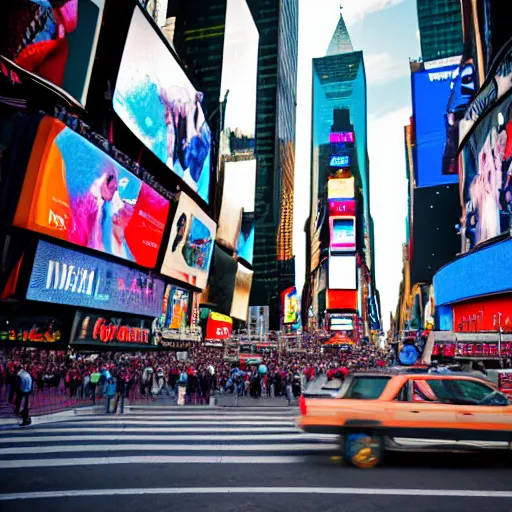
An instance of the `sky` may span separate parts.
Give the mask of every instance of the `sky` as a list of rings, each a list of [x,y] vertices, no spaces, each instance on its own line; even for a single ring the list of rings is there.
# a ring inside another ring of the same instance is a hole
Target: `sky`
[[[389,328],[389,311],[395,311],[402,272],[402,245],[405,240],[405,226],[407,211],[407,187],[405,162],[404,129],[412,113],[410,87],[409,58],[416,59],[420,56],[416,7],[416,0],[342,0],[344,18],[355,50],[363,50],[367,82],[368,114],[368,149],[370,165],[371,212],[375,223],[376,281],[381,297],[382,316],[385,328]],[[312,59],[324,56],[339,19],[340,0],[299,0],[299,56],[295,180],[294,249],[296,260],[297,289],[302,290],[305,273],[305,241],[304,226],[309,213],[309,204],[311,136],[311,97]]]

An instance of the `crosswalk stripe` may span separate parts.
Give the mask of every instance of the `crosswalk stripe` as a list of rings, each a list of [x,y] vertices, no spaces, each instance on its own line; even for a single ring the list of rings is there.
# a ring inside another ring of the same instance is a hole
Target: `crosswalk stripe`
[[[79,416],[73,417],[73,422],[88,422],[95,421],[99,422],[108,419],[116,419],[120,421],[133,421],[137,420],[150,421],[160,421],[164,420],[175,421],[179,420],[210,421],[254,421],[274,423],[281,422],[287,422],[295,420],[295,416],[291,415],[287,416],[277,416],[255,415],[250,416],[236,415],[197,415],[136,415],[132,414],[122,415],[104,414],[106,415],[97,415]]]

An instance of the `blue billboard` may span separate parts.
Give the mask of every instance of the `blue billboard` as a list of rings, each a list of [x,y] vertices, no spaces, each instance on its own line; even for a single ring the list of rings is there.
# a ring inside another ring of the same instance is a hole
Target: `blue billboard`
[[[119,312],[141,316],[160,317],[164,293],[164,282],[148,273],[123,266],[42,241],[39,241],[36,252],[26,297],[29,300]]]
[[[412,74],[412,87],[414,122],[416,139],[416,168],[415,177],[417,187],[427,187],[439,185],[456,183],[458,179],[458,171],[456,166],[448,165],[444,160],[445,146],[450,143],[449,139],[452,135],[457,136],[451,128],[452,117],[448,112],[448,106],[452,90],[452,77],[459,66],[450,66],[441,68],[418,71]]]

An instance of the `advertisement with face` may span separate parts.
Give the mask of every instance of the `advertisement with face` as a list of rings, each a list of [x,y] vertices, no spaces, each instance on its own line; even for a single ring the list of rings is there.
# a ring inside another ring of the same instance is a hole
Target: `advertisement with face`
[[[297,291],[295,287],[291,287],[282,292],[281,293],[281,299],[283,307],[283,324],[287,325],[292,324],[297,324],[300,319],[300,310],[298,296]]]
[[[169,201],[129,172],[95,146],[56,119],[46,117],[40,122],[13,225],[58,238],[77,245],[109,254],[151,268],[155,266],[169,210]]]
[[[355,218],[345,217],[332,217],[329,219],[330,227],[330,248],[332,252],[348,252],[357,250],[356,249]]]
[[[210,157],[212,136],[201,105],[203,94],[195,89],[163,40],[147,19],[139,7],[136,7],[132,19],[124,50],[113,99],[114,111],[134,134],[140,140],[165,164],[180,177],[204,200],[208,202],[210,178]]]
[[[167,285],[165,291],[162,306],[162,313],[159,319],[158,326],[162,329],[178,330],[189,326],[190,314],[189,316],[190,296],[190,291],[182,289],[173,285]]]
[[[511,227],[512,201],[512,96],[509,96],[506,100],[480,120],[475,130],[463,148],[461,159],[463,167],[463,190],[464,204],[463,217],[464,231],[470,247],[508,231]]]
[[[246,268],[241,264],[239,262],[236,275],[234,292],[230,315],[232,317],[245,322],[248,318],[249,300],[253,276],[253,271]]]
[[[0,9],[0,54],[8,58],[25,70],[41,78],[62,89],[83,105],[85,104],[102,21],[105,0],[27,0],[15,2],[2,2]]]
[[[202,289],[206,288],[215,239],[216,224],[189,196],[182,192],[174,218],[170,234],[169,244],[167,248],[161,270],[162,274]]]
[[[153,317],[159,317],[164,293],[164,282],[150,274],[54,245],[39,240],[26,296],[28,300],[96,309]]]
[[[345,178],[329,179],[328,184],[328,199],[354,199],[354,190],[355,182],[353,177],[349,178]]]
[[[468,92],[472,91],[474,76],[472,68],[467,68],[462,76],[458,66],[448,66],[440,68],[417,71],[412,74],[413,107],[417,148],[417,169],[416,182],[418,187],[425,187],[445,184],[456,183],[458,179],[458,171],[455,157],[456,151],[450,150],[445,151],[445,148],[456,148],[458,139],[458,123],[465,108],[471,97]],[[462,78],[466,83],[462,84]]]
[[[336,290],[357,290],[356,262],[356,257],[347,255],[339,256],[341,255],[329,255],[329,288]]]

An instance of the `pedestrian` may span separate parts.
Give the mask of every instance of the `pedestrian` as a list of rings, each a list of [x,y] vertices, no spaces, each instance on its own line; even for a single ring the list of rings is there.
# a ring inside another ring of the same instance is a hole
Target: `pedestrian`
[[[31,421],[29,414],[29,398],[33,388],[33,380],[30,374],[20,365],[17,369],[16,400],[15,413],[20,416],[20,409],[22,421],[19,426],[25,426],[30,425]],[[22,400],[23,402],[23,410],[21,410]]]

